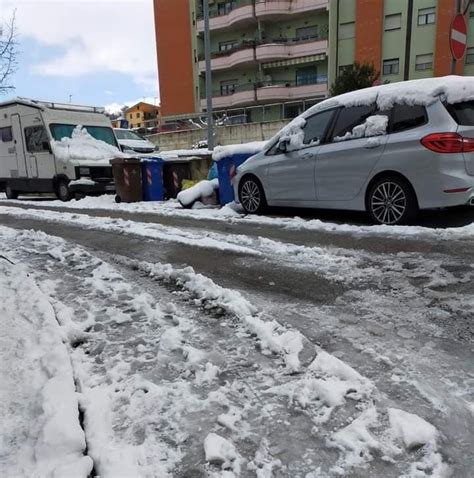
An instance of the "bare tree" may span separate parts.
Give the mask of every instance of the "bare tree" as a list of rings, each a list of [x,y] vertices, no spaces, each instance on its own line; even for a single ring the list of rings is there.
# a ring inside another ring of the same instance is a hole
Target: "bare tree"
[[[0,94],[4,94],[15,89],[11,83],[12,77],[16,71],[18,66],[17,57],[17,48],[18,44],[17,39],[16,22],[16,12],[14,11],[10,20],[6,25],[0,25]]]

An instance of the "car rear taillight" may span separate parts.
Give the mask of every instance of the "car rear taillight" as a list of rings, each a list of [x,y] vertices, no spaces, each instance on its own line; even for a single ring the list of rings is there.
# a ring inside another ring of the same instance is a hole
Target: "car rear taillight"
[[[425,136],[421,140],[421,144],[428,149],[434,152],[441,153],[455,153],[474,152],[474,138],[469,138],[463,137],[457,133],[436,133]]]

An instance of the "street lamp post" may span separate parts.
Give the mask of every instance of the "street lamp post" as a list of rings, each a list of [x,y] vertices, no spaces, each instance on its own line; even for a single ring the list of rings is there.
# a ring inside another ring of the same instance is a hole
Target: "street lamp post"
[[[212,80],[210,42],[209,13],[209,0],[203,0],[204,26],[205,64],[206,68],[205,83],[206,98],[207,112],[207,143],[209,151],[214,149],[213,120],[212,93]]]

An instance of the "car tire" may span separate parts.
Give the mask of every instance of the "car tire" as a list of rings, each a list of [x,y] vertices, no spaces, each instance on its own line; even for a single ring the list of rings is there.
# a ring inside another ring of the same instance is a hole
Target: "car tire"
[[[418,205],[415,193],[409,182],[404,179],[397,176],[386,176],[378,179],[370,186],[367,196],[366,207],[369,214],[373,222],[377,224],[392,225],[397,225],[410,224],[415,218],[418,211]]]
[[[265,194],[262,186],[259,180],[253,176],[246,176],[240,181],[238,190],[240,203],[247,214],[263,214],[267,208],[267,204]]]
[[[68,181],[64,179],[60,179],[56,184],[56,195],[58,199],[64,202],[70,201],[72,199],[72,195],[69,189],[68,185]]]
[[[7,199],[17,199],[18,197],[18,192],[12,189],[10,185],[8,183],[5,188],[5,192]]]

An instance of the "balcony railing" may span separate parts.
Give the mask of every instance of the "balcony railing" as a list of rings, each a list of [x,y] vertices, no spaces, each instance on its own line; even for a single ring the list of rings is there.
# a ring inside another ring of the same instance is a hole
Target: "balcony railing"
[[[327,30],[319,34],[298,38],[288,38],[280,37],[262,41],[250,40],[242,42],[230,49],[223,51],[217,51],[211,52],[211,59],[224,57],[233,54],[234,52],[250,48],[253,48],[265,45],[275,44],[296,45],[318,41],[328,40]],[[198,57],[199,61],[204,61],[205,57],[202,52]]]

